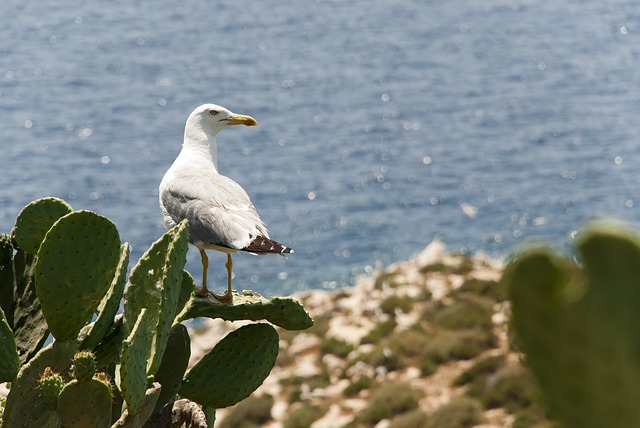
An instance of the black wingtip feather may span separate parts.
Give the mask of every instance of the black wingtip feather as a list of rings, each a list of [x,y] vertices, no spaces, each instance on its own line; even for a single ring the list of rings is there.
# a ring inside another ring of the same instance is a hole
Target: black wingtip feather
[[[293,249],[290,248],[282,244],[268,238],[262,236],[258,236],[253,239],[249,245],[241,250],[257,254],[268,254],[270,253],[283,255],[286,254],[293,253]]]

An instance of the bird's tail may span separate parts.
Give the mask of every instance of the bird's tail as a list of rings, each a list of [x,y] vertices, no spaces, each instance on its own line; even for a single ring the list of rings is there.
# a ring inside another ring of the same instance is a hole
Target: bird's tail
[[[271,239],[263,236],[258,236],[247,246],[241,250],[248,252],[261,255],[262,254],[279,254],[283,256],[286,254],[293,253],[293,249]]]

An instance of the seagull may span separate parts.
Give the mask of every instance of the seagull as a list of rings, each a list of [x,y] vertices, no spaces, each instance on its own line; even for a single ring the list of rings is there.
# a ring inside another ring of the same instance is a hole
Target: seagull
[[[184,141],[180,153],[163,177],[159,187],[159,200],[165,226],[170,229],[187,218],[189,226],[189,242],[199,250],[203,269],[201,289],[196,290],[196,295],[203,297],[211,295],[222,302],[232,303],[232,254],[241,251],[261,255],[273,253],[283,255],[294,252],[291,248],[270,239],[269,234],[245,190],[233,180],[220,174],[218,169],[216,136],[224,128],[235,125],[257,126],[256,120],[249,116],[236,114],[221,106],[213,104],[205,104],[196,108],[187,119],[184,132]],[[208,258],[205,250],[211,249],[227,253],[226,267],[228,276],[228,288],[222,296],[207,289]]]

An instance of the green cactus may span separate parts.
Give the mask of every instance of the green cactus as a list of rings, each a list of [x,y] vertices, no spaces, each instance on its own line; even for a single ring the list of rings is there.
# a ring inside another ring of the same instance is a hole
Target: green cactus
[[[120,237],[115,226],[109,219],[89,211],[77,211],[66,215],[58,220],[46,234],[38,252],[38,256],[35,267],[36,287],[44,315],[52,335],[59,340],[65,340],[76,338],[79,332],[94,312],[111,285],[119,260]]]
[[[59,374],[52,372],[51,368],[47,367],[38,383],[38,389],[40,396],[49,410],[56,410],[59,395],[64,387],[64,380]]]
[[[73,359],[73,373],[74,377],[77,381],[82,383],[88,381],[93,378],[96,372],[96,362],[94,356],[91,352],[85,351],[81,351],[76,353]]]
[[[111,426],[112,407],[112,398],[110,386],[104,382],[96,379],[89,379],[85,381],[73,380],[65,385],[59,396],[56,411],[62,423],[65,428],[83,428],[87,427],[98,428],[105,428]]]
[[[234,297],[233,304],[231,305],[208,299],[195,299],[189,311],[184,316],[182,320],[199,317],[221,318],[228,321],[247,320],[266,320],[288,330],[303,330],[313,326],[313,321],[302,305],[294,299],[288,298],[273,298],[269,300],[254,292],[245,292],[244,294]]]
[[[171,400],[177,394],[181,387],[183,376],[187,368],[191,354],[190,345],[190,339],[186,326],[177,323],[171,331],[167,342],[167,346],[161,363],[158,369],[155,373],[154,380],[162,385],[162,389],[155,408],[159,410]]]
[[[120,257],[112,283],[108,291],[100,303],[97,309],[98,316],[87,335],[83,340],[80,349],[86,349],[93,350],[102,342],[109,331],[112,327],[122,298],[125,287],[127,270],[131,248],[128,243],[124,243],[121,248],[120,253]]]
[[[7,322],[4,312],[0,308],[0,382],[4,382],[11,381],[18,372],[20,367],[20,361],[14,335]]]
[[[247,291],[231,305],[214,305],[194,297],[195,284],[190,274],[184,270],[188,241],[188,224],[184,222],[165,233],[140,259],[127,278],[130,247],[126,243],[121,246],[117,229],[108,219],[88,211],[72,211],[66,203],[46,197],[24,208],[14,230],[15,243],[6,235],[0,235],[0,381],[12,381],[0,425],[5,428],[38,426],[42,427],[119,426],[141,428],[148,422],[167,424],[172,411],[178,407],[189,417],[197,417],[201,426],[205,413],[210,427],[215,419],[215,407],[225,407],[246,397],[260,385],[273,366],[278,352],[278,335],[269,324],[248,325],[228,335],[185,376],[190,354],[190,340],[187,330],[180,322],[189,317],[206,316],[231,320],[269,320],[290,329],[306,328],[314,323],[299,303],[289,299],[266,299]],[[204,414],[197,404],[183,399],[189,405],[181,408],[174,400],[179,392],[195,397],[206,409]],[[41,350],[50,331],[55,340]],[[124,313],[116,314],[124,294]],[[106,379],[115,379],[114,389]]]
[[[171,230],[173,235],[171,241],[168,246],[162,273],[162,297],[161,308],[156,329],[155,346],[151,356],[152,358],[149,368],[149,373],[154,373],[160,365],[166,346],[169,335],[172,328],[177,311],[183,277],[183,269],[186,262],[186,256],[188,248],[188,222],[185,220]]]
[[[194,302],[196,286],[193,277],[185,270],[182,271],[182,280],[180,288],[180,293],[176,307],[176,315],[173,324],[174,327],[182,321],[191,308]]]
[[[185,375],[180,393],[181,396],[212,408],[222,408],[230,406],[244,399],[260,386],[274,366],[278,352],[279,337],[276,331],[271,325],[263,323],[246,325],[230,333],[224,338],[192,368]]]
[[[39,248],[46,234],[58,219],[74,211],[66,202],[60,199],[51,197],[48,197],[36,200],[25,206],[18,216],[12,234],[19,248],[30,254],[36,255]]]
[[[132,269],[129,278],[129,282],[125,291],[124,312],[125,323],[129,331],[138,319],[139,314],[143,308],[147,308],[152,313],[159,314],[162,304],[162,295],[161,284],[162,276],[166,261],[166,255],[173,236],[172,230],[170,230],[159,239],[153,243],[151,247],[147,250]]]
[[[12,304],[13,314],[5,313],[7,319],[12,318],[11,323],[22,365],[31,359],[43,345],[49,333],[48,327],[41,309],[40,302],[36,294],[36,289],[34,275],[35,256],[18,249],[13,260],[13,274],[14,278],[12,286],[16,297]]]
[[[128,410],[129,414],[134,415],[141,410],[147,386],[147,362],[149,358],[150,343],[153,335],[155,317],[148,313],[146,308],[142,308],[137,321],[132,330],[129,336],[122,344],[121,360],[119,368],[116,372],[116,382],[128,406]]]
[[[141,402],[139,412],[134,414],[130,413],[130,409],[125,409],[119,419],[113,425],[113,427],[138,428],[142,428],[151,416],[153,412],[161,390],[161,385],[157,383],[153,383],[151,387],[147,389]],[[169,423],[164,424],[169,426]]]
[[[12,316],[13,314],[13,309],[11,306],[13,299],[13,285],[14,281],[13,276],[13,270],[12,265],[14,250],[11,244],[11,237],[7,234],[0,234],[0,309]],[[13,321],[11,317],[8,323],[12,324]]]
[[[637,303],[640,299],[640,238],[634,233],[618,225],[599,223],[590,226],[581,234],[578,243],[578,252],[584,264],[580,267],[544,248],[535,248],[518,255],[505,271],[504,280],[509,287],[513,310],[512,322],[519,342],[526,355],[526,361],[538,378],[552,411],[568,428],[625,427],[640,426],[640,410],[637,404],[640,400],[640,336],[637,329],[640,319]]]
[[[63,342],[55,341],[43,349],[30,361],[21,367],[20,371],[12,383],[11,389],[7,399],[2,421],[2,428],[25,427],[41,427],[54,426],[58,419],[55,412],[51,412],[38,393],[39,383],[42,375],[48,366],[53,373],[64,373],[69,369],[73,356],[78,349],[75,340]]]
[[[10,264],[13,257],[14,249],[12,245],[11,238],[9,234],[0,233],[0,269]]]
[[[149,372],[154,372],[160,364],[169,333],[173,325],[180,299],[181,287],[188,243],[188,223],[184,221],[166,233],[142,256],[138,263],[132,270],[127,290],[125,296],[125,323],[130,324],[142,308],[147,308],[151,313],[155,314],[154,329],[155,336],[149,364]]]

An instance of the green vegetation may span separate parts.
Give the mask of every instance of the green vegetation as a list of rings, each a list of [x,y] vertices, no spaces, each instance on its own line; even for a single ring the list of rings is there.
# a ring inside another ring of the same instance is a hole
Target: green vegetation
[[[415,409],[399,415],[392,418],[390,422],[389,428],[417,428],[426,426],[428,419],[427,413],[420,409]]]
[[[331,336],[324,339],[321,344],[320,349],[321,354],[325,354],[330,353],[342,358],[346,357],[355,349],[354,345],[346,342],[337,338]]]
[[[505,364],[505,355],[495,355],[482,359],[456,377],[454,381],[454,386],[461,386],[467,384],[472,383],[478,379],[483,378],[495,372]]]
[[[418,406],[419,393],[412,388],[409,384],[398,382],[390,382],[379,385],[374,392],[368,404],[357,416],[357,421],[367,426],[373,426],[383,419],[402,414],[417,408]]]
[[[320,418],[327,410],[322,406],[313,404],[304,404],[295,408],[289,415],[283,425],[283,428],[307,428],[316,420]]]
[[[370,343],[375,344],[379,342],[384,338],[390,335],[393,331],[397,325],[396,319],[392,317],[378,324],[366,335],[362,338],[361,343],[365,344]]]
[[[469,428],[481,423],[483,418],[482,413],[483,410],[481,405],[478,401],[471,398],[462,396],[453,399],[439,408],[429,416],[425,428]]]
[[[394,315],[398,311],[405,313],[407,313],[411,311],[413,307],[413,299],[408,296],[400,296],[393,294],[395,295],[390,296],[383,300],[380,307],[383,312],[390,315]]]
[[[468,295],[460,295],[458,300],[449,305],[444,305],[439,307],[431,313],[426,315],[434,324],[446,329],[459,330],[478,328],[491,331],[493,326],[491,319],[493,313],[492,306],[492,302],[488,301],[484,298],[466,294]]]
[[[152,418],[158,423],[174,411],[184,418],[203,421],[206,413],[212,421],[213,409],[232,405],[248,397],[264,380],[275,363],[279,348],[279,337],[273,326],[264,322],[248,324],[230,333],[188,371],[190,337],[181,321],[200,316],[233,320],[267,320],[283,328],[297,330],[308,328],[314,323],[299,303],[291,299],[276,298],[269,300],[253,295],[236,295],[231,305],[194,298],[194,281],[184,268],[188,243],[188,225],[183,222],[167,232],[143,255],[127,277],[130,247],[122,243],[115,225],[108,219],[90,211],[75,211],[62,200],[45,198],[33,202],[21,211],[11,235],[0,235],[0,382],[10,381],[10,391],[0,410],[3,427],[26,426],[108,427],[112,426],[139,427]],[[42,347],[50,331],[54,339],[48,346]],[[117,313],[124,298],[124,312]],[[177,396],[191,400],[177,400]]]
[[[508,292],[507,288],[503,282],[501,282],[490,280],[482,280],[475,278],[467,278],[461,286],[451,294],[455,296],[462,293],[467,293],[485,297],[496,302],[502,302],[508,300]]]
[[[253,395],[234,406],[230,412],[225,417],[219,425],[219,428],[258,428],[262,426],[271,419],[271,409],[274,403],[273,397],[269,395],[265,395],[257,396]]]
[[[535,379],[530,371],[518,364],[510,364],[500,368],[490,377],[490,381],[485,383],[483,388],[477,391],[477,396],[486,409],[503,407],[511,413],[515,413],[520,410],[528,408],[540,401],[539,397],[540,391]]]
[[[364,360],[375,367],[380,366],[384,367],[390,371],[401,369],[413,364],[424,351],[430,338],[425,333],[414,329],[409,329],[394,334],[387,337],[377,344],[373,351],[372,351],[365,356]]]
[[[359,378],[348,385],[343,392],[344,397],[352,397],[357,395],[360,391],[368,389],[373,385],[373,381],[370,377],[365,375],[366,376],[360,376]]]
[[[496,343],[496,339],[494,335],[478,329],[469,329],[456,331],[446,330],[442,330],[437,333],[427,345],[422,358],[428,358],[437,363],[442,363],[454,360],[465,360],[473,358],[477,356],[484,351],[493,347]]]

